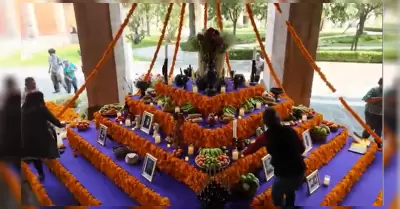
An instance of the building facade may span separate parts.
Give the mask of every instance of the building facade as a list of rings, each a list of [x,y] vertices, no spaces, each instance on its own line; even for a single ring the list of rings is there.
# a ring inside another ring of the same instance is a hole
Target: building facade
[[[66,4],[58,3],[26,3],[22,0],[2,0],[0,3],[0,38],[12,38],[21,37],[22,39],[27,38],[33,38],[39,36],[64,35],[70,32],[72,27],[76,26],[75,16],[73,6],[72,4],[64,3]]]

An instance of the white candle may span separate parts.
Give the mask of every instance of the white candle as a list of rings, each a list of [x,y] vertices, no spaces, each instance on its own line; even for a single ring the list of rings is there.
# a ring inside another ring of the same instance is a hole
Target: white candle
[[[327,186],[330,184],[330,176],[326,175],[324,177],[324,185]]]
[[[232,128],[233,132],[233,138],[237,138],[237,121],[236,118],[233,122]]]
[[[153,103],[152,102],[148,105],[153,106]]]
[[[130,130],[134,131],[136,128],[134,127]]]
[[[188,148],[188,155],[190,156],[194,154],[194,146],[193,145],[189,145]]]
[[[221,93],[225,93],[226,92],[226,88],[227,87],[223,86],[221,88]]]
[[[239,156],[239,151],[236,149],[235,148],[232,152],[232,159],[234,160],[238,160]]]
[[[166,43],[165,48],[165,58],[168,58],[168,45]]]
[[[240,116],[238,116],[238,119],[242,119],[242,117]]]
[[[302,115],[302,120],[305,121],[307,120],[307,115],[305,114]]]
[[[122,116],[121,112],[118,112],[117,114],[117,118],[118,117]]]
[[[197,93],[198,91],[198,87],[195,85],[194,84],[192,91],[193,89],[193,93]]]
[[[123,123],[124,122],[120,121],[120,125],[123,125]]]
[[[245,115],[245,111],[244,108],[240,108],[239,110],[239,114],[240,116],[244,116]]]
[[[179,113],[180,112],[180,108],[179,107],[175,107],[175,113]]]
[[[256,109],[261,109],[261,102],[256,102]]]
[[[170,148],[172,146],[169,144],[167,144],[167,148]]]
[[[128,127],[130,127],[132,125],[131,122],[130,118],[127,118],[125,121],[125,125]]]
[[[155,138],[155,144],[159,144],[161,142],[161,138],[160,135],[156,135]]]
[[[163,102],[160,100],[158,100],[157,104],[158,106],[162,106]]]
[[[187,156],[185,156],[185,161],[189,161],[189,157]]]
[[[256,56],[256,48],[254,48],[253,51],[253,60],[255,60]]]

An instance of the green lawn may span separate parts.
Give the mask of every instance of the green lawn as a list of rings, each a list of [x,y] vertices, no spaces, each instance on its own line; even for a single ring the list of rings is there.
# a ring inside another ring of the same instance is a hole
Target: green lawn
[[[351,45],[353,41],[354,35],[350,35],[342,37],[337,37],[321,39],[319,43],[321,45],[333,45],[331,46],[338,45]],[[361,35],[359,39],[359,44],[366,45],[378,45],[382,44],[382,35],[371,35],[363,34],[365,35]]]

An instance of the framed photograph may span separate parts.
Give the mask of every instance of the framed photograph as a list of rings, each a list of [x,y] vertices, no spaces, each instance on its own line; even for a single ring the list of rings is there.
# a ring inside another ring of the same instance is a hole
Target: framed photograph
[[[142,169],[142,176],[148,180],[148,181],[152,182],[152,181],[155,171],[157,160],[156,158],[148,153],[147,153],[145,158],[144,161]]]
[[[263,167],[266,178],[266,181],[270,180],[274,175],[274,168],[271,164],[271,162],[272,156],[269,154],[265,156],[262,159]]]
[[[100,125],[99,130],[97,138],[97,143],[98,143],[103,146],[105,146],[106,141],[107,137],[107,127],[105,125],[101,124]]]
[[[303,138],[303,142],[305,149],[305,153],[306,153],[312,149],[312,141],[310,133],[310,130],[309,129],[305,131],[302,134]]]
[[[318,170],[316,170],[309,175],[306,178],[308,189],[310,195],[316,191],[320,186],[320,179]]]
[[[144,111],[143,114],[141,122],[140,130],[141,130],[146,133],[149,134],[151,129],[154,115],[153,114],[146,111]]]

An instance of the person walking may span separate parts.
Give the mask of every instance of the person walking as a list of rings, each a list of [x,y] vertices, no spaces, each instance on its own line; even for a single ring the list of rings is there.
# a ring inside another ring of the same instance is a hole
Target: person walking
[[[362,99],[362,100],[366,102],[365,109],[365,118],[366,122],[374,131],[378,136],[382,136],[383,119],[382,114],[382,110],[383,102],[382,98],[383,92],[383,80],[381,77],[378,82],[378,86],[376,87],[371,88],[367,93]],[[371,136],[370,135],[365,129],[362,134],[363,139],[364,138],[368,138]]]
[[[56,54],[56,53],[55,49],[52,48],[48,50],[49,55],[48,59],[49,65],[49,73],[51,76],[51,80],[52,80],[55,91],[55,92],[52,93],[59,93],[60,91],[60,83],[67,91],[67,88],[64,81],[63,82],[62,76],[60,72],[60,69],[62,65],[62,63],[60,59]]]
[[[60,157],[57,145],[57,136],[55,130],[50,125],[50,123],[62,129],[63,126],[57,118],[49,111],[45,105],[43,93],[38,91],[28,94],[24,104],[22,107],[22,130],[21,157],[29,162],[33,162],[38,172],[40,181],[44,181],[45,177],[43,170],[42,159],[56,159]]]
[[[64,73],[64,77],[67,89],[67,93],[71,93],[71,84],[74,89],[74,92],[75,94],[78,88],[77,85],[77,80],[75,74],[76,69],[77,71],[77,67],[71,62],[67,60],[64,60],[63,63]]]
[[[250,145],[243,153],[245,156],[256,152],[259,148],[266,147],[267,151],[272,156],[271,164],[274,168],[274,172],[275,178],[272,187],[272,199],[275,206],[286,208],[293,208],[295,204],[295,192],[301,185],[304,182],[306,167],[302,154],[305,152],[305,148],[300,138],[294,129],[289,126],[281,125],[281,121],[277,112],[271,108],[267,108],[263,114],[263,120],[265,125],[268,129],[256,139],[256,142]]]

